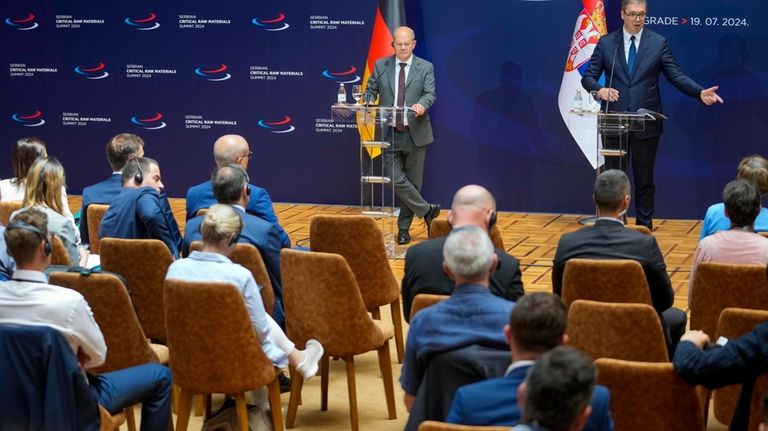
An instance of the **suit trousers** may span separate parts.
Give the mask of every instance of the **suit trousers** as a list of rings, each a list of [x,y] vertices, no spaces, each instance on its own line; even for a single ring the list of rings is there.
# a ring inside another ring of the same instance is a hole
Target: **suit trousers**
[[[620,162],[620,157],[605,157],[605,169],[619,169],[626,171],[629,163],[631,163],[633,175],[636,224],[645,226],[652,230],[652,218],[654,210],[655,192],[654,173],[657,149],[659,144],[659,136],[645,139],[636,138],[634,133],[628,133],[627,150],[628,161]],[[619,148],[619,138],[604,138],[606,148]]]
[[[384,155],[385,172],[393,172],[392,184],[395,192],[400,199],[401,205],[398,221],[398,229],[407,231],[410,227],[414,214],[422,218],[429,210],[429,204],[420,194],[426,150],[425,146],[420,147],[415,145],[409,130],[400,132],[393,128],[390,133],[394,133],[394,147],[392,151],[386,151]]]

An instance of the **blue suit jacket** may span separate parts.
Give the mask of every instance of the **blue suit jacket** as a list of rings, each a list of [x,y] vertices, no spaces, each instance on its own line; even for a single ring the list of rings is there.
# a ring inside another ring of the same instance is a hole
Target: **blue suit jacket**
[[[588,67],[582,78],[582,86],[589,91],[596,91],[609,85],[610,76],[613,69],[613,78],[611,87],[619,91],[619,101],[609,103],[609,109],[613,111],[637,111],[640,107],[662,113],[662,105],[659,87],[659,76],[662,72],[669,82],[686,95],[698,99],[703,88],[683,73],[672,53],[666,38],[646,28],[643,29],[637,51],[636,64],[630,76],[628,70],[624,47],[623,28],[601,37],[593,53]],[[663,131],[663,120],[646,122],[644,132],[634,132],[638,138],[651,138],[659,136]],[[602,85],[597,81],[605,71],[606,84]]]
[[[530,366],[515,368],[509,375],[479,382],[464,386],[457,390],[449,413],[445,422],[457,424],[489,426],[511,426],[517,424],[521,418],[521,413],[518,403],[517,390],[520,384],[524,381]],[[614,426],[610,410],[610,395],[607,388],[597,385],[594,390],[591,403],[592,410],[584,430],[591,431],[612,431]]]
[[[290,239],[284,229],[280,226],[276,217],[270,196],[266,190],[253,184],[249,184],[250,192],[249,202],[246,208],[247,212],[273,224],[277,230],[279,234],[282,247],[291,247]],[[188,189],[186,197],[186,219],[189,220],[195,217],[198,210],[209,207],[217,202],[212,189],[211,181],[207,181]]]
[[[87,209],[90,204],[104,204],[109,205],[115,199],[122,189],[121,178],[121,174],[117,174],[113,174],[105,180],[90,186],[84,188],[82,194],[82,204],[80,212],[80,218],[79,227],[82,244],[89,244],[89,237],[87,219]]]
[[[105,214],[100,227],[99,238],[107,237],[129,239],[157,239],[165,243],[175,259],[179,258],[180,251],[182,247],[182,238],[177,223],[174,218],[166,196],[149,187],[140,188],[124,188],[114,200]]]

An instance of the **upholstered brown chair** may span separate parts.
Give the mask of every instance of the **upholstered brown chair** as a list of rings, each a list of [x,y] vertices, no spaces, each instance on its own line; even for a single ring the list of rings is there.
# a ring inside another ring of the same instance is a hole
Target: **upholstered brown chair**
[[[328,403],[329,356],[338,357],[345,361],[349,396],[351,428],[358,431],[358,415],[355,379],[354,356],[373,350],[377,350],[388,410],[389,419],[396,419],[393,378],[388,340],[393,337],[393,327],[388,323],[372,319],[367,312],[353,273],[344,257],[338,254],[297,251],[283,248],[281,255],[281,266],[287,334],[297,346],[304,346],[307,340],[316,339],[323,344],[325,352],[321,362],[321,410],[326,411]],[[292,385],[286,422],[289,429],[294,426],[303,380],[299,373],[293,372]]]
[[[694,283],[689,300],[690,308],[690,328],[694,330],[701,330],[714,339],[716,331],[718,319],[722,310],[730,307],[750,309],[768,309],[768,281],[766,277],[766,267],[762,265],[744,265],[704,262],[697,266],[694,276]]]
[[[273,314],[275,299],[275,294],[265,265],[258,249],[251,244],[238,243],[235,249],[229,258],[233,262],[241,265],[250,271],[258,285],[261,286],[260,294],[266,311],[271,315]],[[190,244],[190,251],[198,251],[202,250],[203,244],[201,241],[195,241]]]
[[[701,412],[701,404],[694,387],[690,386],[676,374],[672,363],[658,363],[625,361],[616,359],[602,358],[594,361],[598,368],[598,383],[609,388],[611,396],[611,410],[616,429],[624,431],[656,430],[701,431],[705,429],[704,417]]]
[[[87,217],[88,227],[89,249],[92,254],[100,254],[100,248],[99,231],[101,222],[109,206],[110,205],[96,204],[90,204],[87,208],[86,215],[81,214],[81,217]]]
[[[173,261],[173,257],[165,244],[158,240],[151,239],[145,240],[102,238],[100,244],[101,251],[100,258],[101,265],[104,270],[114,272],[122,276],[126,279],[129,292],[134,304],[145,335],[164,344],[165,338],[165,322],[163,302],[163,287],[166,273],[168,268]]]
[[[99,429],[101,431],[118,431],[121,425],[126,422],[126,417],[125,413],[120,413],[114,416],[109,413],[103,406],[99,405],[100,424]],[[133,428],[131,428],[131,424],[129,422],[128,427],[131,431],[135,430],[135,423]]]
[[[228,283],[191,282],[171,279],[166,281],[164,292],[165,313],[167,318],[167,338],[174,381],[180,389],[180,403],[176,430],[187,430],[193,395],[219,393],[234,395],[240,431],[248,431],[249,427],[245,396],[245,392],[267,385],[274,430],[283,430],[283,422],[278,377],[279,373],[261,349],[261,344],[252,326],[241,292],[234,286]]]
[[[448,299],[451,295],[425,294],[417,294],[413,299],[409,318],[412,320],[416,313],[423,309]]]
[[[626,228],[631,229],[643,234],[648,235],[652,235],[652,234],[651,230],[647,227],[642,225],[625,225]]]
[[[389,304],[395,331],[395,342],[398,361],[402,362],[404,348],[403,323],[399,284],[392,272],[387,255],[382,233],[372,218],[364,216],[314,216],[310,226],[310,241],[312,251],[340,254],[344,257],[352,270],[367,310],[372,313],[374,319],[381,320],[380,307]]]
[[[510,427],[506,426],[474,426],[453,424],[429,420],[421,423],[418,428],[418,431],[510,431]]]
[[[429,239],[432,239],[446,236],[451,232],[452,228],[447,219],[433,219],[430,225]],[[490,231],[490,238],[495,248],[505,249],[504,244],[499,231],[498,226],[494,225]]]
[[[571,304],[568,315],[568,328],[569,344],[581,350],[594,359],[605,357],[617,359],[650,362],[667,362],[669,359],[665,340],[658,314],[649,304],[608,303],[585,300],[577,300]]]
[[[0,223],[4,226],[8,226],[11,214],[22,207],[22,201],[2,201],[0,204]]]
[[[768,232],[762,231],[764,232],[758,232],[760,235],[765,237],[768,238]]]
[[[201,209],[200,209],[196,212],[195,216],[199,216],[204,215],[208,212],[208,208],[203,208]]]
[[[651,297],[647,281],[641,265],[637,261],[620,259],[587,259],[573,258],[566,262],[563,278],[562,299],[568,308],[574,300],[583,299],[604,302],[631,303],[641,303],[651,305]]]
[[[63,243],[59,237],[55,235],[51,235],[51,240],[52,249],[51,258],[51,265],[62,265],[66,266],[79,265],[79,262],[73,263]]]

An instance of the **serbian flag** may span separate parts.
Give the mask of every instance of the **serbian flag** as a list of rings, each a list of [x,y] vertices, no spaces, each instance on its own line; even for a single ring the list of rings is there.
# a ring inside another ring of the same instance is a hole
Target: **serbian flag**
[[[379,0],[378,6],[374,20],[373,29],[368,52],[363,79],[363,92],[365,92],[368,80],[373,71],[375,62],[382,57],[394,55],[394,49],[392,45],[394,31],[399,27],[405,25],[405,13],[404,0]],[[370,125],[363,125],[358,119],[358,129],[362,140],[371,140],[374,134],[374,126]],[[373,148],[368,150],[370,157],[375,159],[380,153],[380,149]]]
[[[604,163],[603,158],[597,154],[597,138],[596,117],[580,116],[568,113],[573,107],[577,90],[581,89],[584,102],[591,101],[589,93],[581,87],[582,73],[587,69],[590,58],[600,37],[607,32],[604,4],[603,0],[582,0],[583,8],[577,18],[568,54],[558,99],[560,113],[570,132],[583,153],[594,169]],[[605,81],[603,76],[600,81]]]

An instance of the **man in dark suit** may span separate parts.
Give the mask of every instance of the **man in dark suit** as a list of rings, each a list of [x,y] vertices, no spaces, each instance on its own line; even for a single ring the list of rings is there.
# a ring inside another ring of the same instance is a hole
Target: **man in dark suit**
[[[423,217],[428,229],[431,221],[439,215],[440,208],[439,204],[430,204],[420,195],[421,190],[426,147],[434,141],[428,110],[436,100],[434,66],[429,62],[412,54],[416,44],[414,31],[406,26],[395,29],[393,45],[396,56],[379,59],[375,64],[373,72],[367,83],[364,99],[367,103],[373,102],[378,94],[380,107],[402,106],[407,107],[405,115],[400,114],[396,116],[394,130],[394,150],[385,152],[385,172],[393,172],[393,186],[402,203],[398,220],[398,244],[410,243],[409,229],[414,215]]]
[[[567,310],[561,299],[555,295],[542,292],[538,292],[520,297],[511,313],[508,325],[503,328],[512,356],[512,363],[503,377],[499,377],[464,386],[457,390],[445,422],[465,425],[486,426],[512,426],[521,419],[521,413],[518,403],[518,388],[522,384],[535,360],[545,352],[567,343],[569,337],[565,334],[567,323]],[[608,389],[602,386],[596,386],[591,401],[592,410],[584,430],[593,431],[608,431],[614,429],[610,408],[610,395]]]
[[[409,248],[406,253],[404,275],[402,282],[403,311],[406,320],[410,322],[410,314],[413,298],[418,294],[423,293],[449,295],[453,292],[454,284],[443,271],[443,247],[447,237],[442,237],[422,242]],[[470,225],[479,227],[488,233],[496,220],[496,210],[495,199],[488,190],[478,185],[469,185],[462,188],[455,194],[451,209],[448,214],[448,220],[453,228]],[[514,301],[524,294],[519,261],[501,249],[495,248],[499,265],[490,276],[489,290],[495,295]]]
[[[120,192],[122,187],[121,180],[121,175],[123,167],[130,158],[143,157],[144,140],[136,134],[122,133],[113,137],[107,144],[106,149],[107,159],[113,171],[111,176],[105,180],[84,188],[82,194],[82,201],[79,226],[81,241],[83,245],[89,244],[89,238],[87,214],[88,206],[92,204],[105,204],[109,205]]]
[[[573,258],[616,259],[629,259],[638,261],[642,266],[648,282],[652,304],[660,316],[671,352],[685,330],[687,318],[682,310],[672,307],[674,300],[674,294],[662,255],[655,238],[625,227],[621,218],[630,204],[630,186],[628,176],[620,170],[607,170],[597,177],[594,188],[593,198],[597,207],[598,218],[594,225],[561,236],[553,261],[552,274],[553,292],[561,295],[564,269],[567,261]]]
[[[284,315],[282,303],[282,293],[280,271],[280,253],[281,249],[280,236],[274,224],[246,212],[245,208],[249,200],[250,191],[247,173],[239,165],[233,164],[219,167],[215,170],[210,182],[213,193],[219,203],[231,205],[240,216],[243,222],[243,226],[237,242],[252,244],[258,249],[267,269],[275,295],[275,302],[273,318],[279,325],[284,326]],[[190,220],[186,224],[183,249],[185,255],[189,255],[189,247],[192,242],[202,240],[200,226],[205,216],[201,215]]]
[[[622,0],[622,12],[623,28],[601,37],[592,55],[588,68],[582,78],[582,86],[589,91],[597,91],[604,108],[609,104],[613,111],[636,111],[641,108],[662,112],[659,84],[659,76],[662,72],[669,82],[686,95],[699,99],[706,105],[724,101],[716,94],[717,86],[705,89],[683,73],[673,56],[667,40],[662,36],[644,27],[647,10],[646,0]],[[653,176],[656,155],[664,120],[646,121],[644,131],[629,132],[627,154],[632,164],[635,190],[636,223],[652,229],[655,187]],[[606,169],[620,169],[619,157],[606,157]],[[608,148],[618,148],[618,139],[606,139],[604,145]],[[597,81],[604,72],[606,76],[606,88]]]

